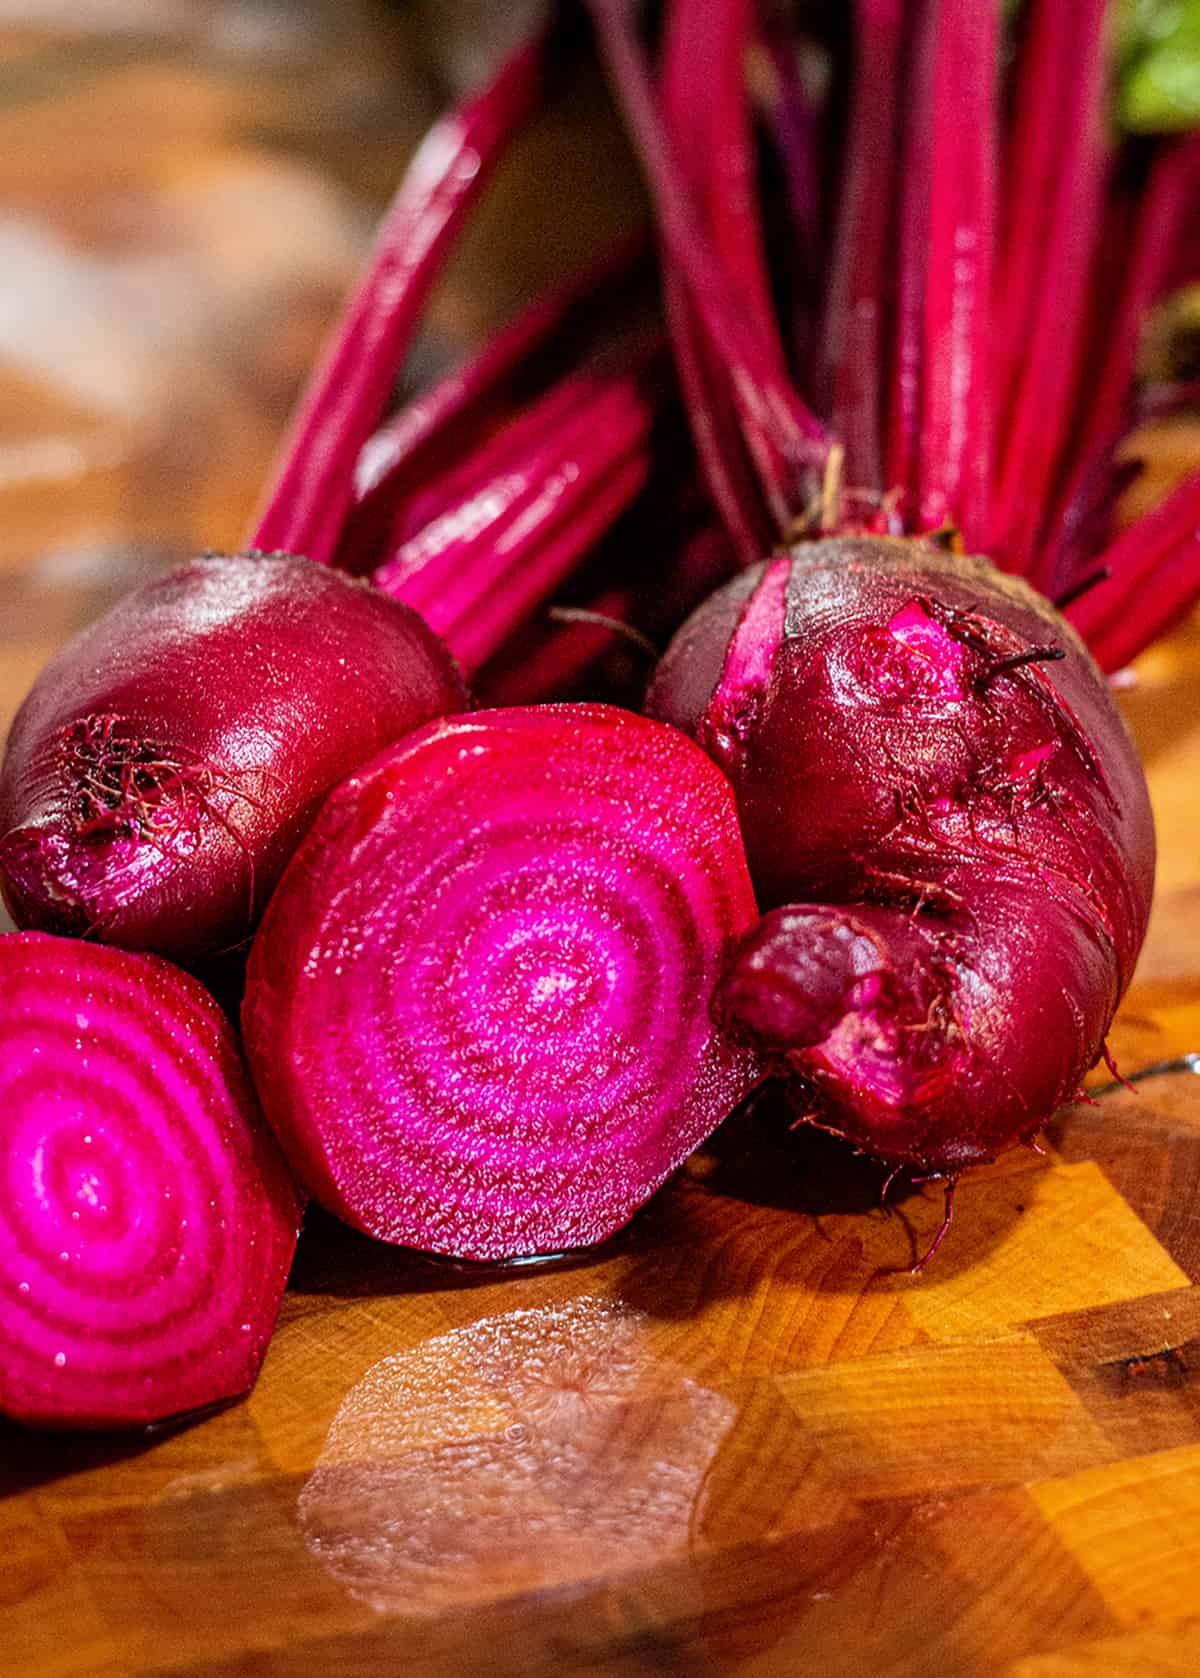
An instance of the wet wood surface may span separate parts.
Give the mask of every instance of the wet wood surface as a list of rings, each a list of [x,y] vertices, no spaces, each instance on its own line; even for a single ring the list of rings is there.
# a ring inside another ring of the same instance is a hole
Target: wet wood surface
[[[1200,1658],[1200,1078],[1181,1069],[1103,1091],[1054,1120],[1041,1153],[1023,1149],[962,1182],[951,1240],[924,1274],[895,1274],[930,1241],[942,1212],[933,1189],[880,1209],[880,1174],[821,1136],[794,1136],[768,1107],[726,1127],[620,1239],[568,1265],[476,1271],[419,1260],[312,1219],[260,1384],[246,1401],[176,1433],[108,1440],[34,1437],[0,1428],[0,1675],[488,1674],[1012,1674],[1024,1678],[1195,1673]],[[26,22],[0,35],[0,728],[52,647],[127,585],[194,547],[236,543],[266,470],[282,420],[411,138],[457,77],[472,74],[472,33],[451,37],[440,8],[98,1],[92,11],[30,0]],[[1193,623],[1145,658],[1125,706],[1147,760],[1162,840],[1152,937],[1112,1041],[1127,1072],[1200,1050],[1200,627]],[[551,237],[513,209],[594,124],[596,91],[584,88],[503,179],[433,310],[434,335],[466,340],[589,233],[568,214]],[[601,141],[592,162],[612,204],[625,192],[622,159]]]

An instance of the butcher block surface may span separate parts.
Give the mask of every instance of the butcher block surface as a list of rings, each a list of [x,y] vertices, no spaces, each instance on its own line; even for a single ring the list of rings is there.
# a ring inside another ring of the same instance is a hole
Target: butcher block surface
[[[1194,621],[1144,658],[1123,705],[1146,759],[1160,830],[1160,878],[1150,942],[1110,1042],[1128,1088],[1100,1069],[1091,1098],[1058,1114],[1042,1141],[963,1178],[947,1243],[924,1271],[907,1274],[943,1219],[936,1183],[881,1201],[882,1173],[821,1134],[793,1133],[769,1104],[728,1124],[617,1240],[571,1261],[476,1270],[385,1249],[313,1215],[258,1388],[241,1403],[174,1431],[120,1438],[40,1437],[0,1423],[0,1675],[356,1675],[781,1674],[1141,1678],[1200,1671],[1200,1060],[1200,808],[1200,627]],[[0,36],[0,729],[52,649],[126,587],[192,549],[237,544],[269,465],[284,418],[415,133],[469,65],[446,46],[450,8],[106,1],[92,9],[32,0]],[[439,343],[467,342],[585,238],[583,226],[540,239],[527,213],[570,145],[587,144],[600,94],[588,85],[517,153],[438,297],[430,330]],[[626,162],[606,139],[591,146],[608,222],[621,224]],[[1200,452],[1200,435],[1175,425],[1150,440],[1162,479]]]

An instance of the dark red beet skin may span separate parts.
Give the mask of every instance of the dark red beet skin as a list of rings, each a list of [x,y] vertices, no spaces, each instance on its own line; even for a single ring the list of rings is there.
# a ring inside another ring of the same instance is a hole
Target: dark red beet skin
[[[714,1025],[710,1004],[730,945],[753,924],[755,909],[728,782],[681,733],[611,706],[558,706],[483,712],[430,725],[389,750],[333,792],[282,879],[253,945],[242,1018],[249,1061],[269,1118],[301,1180],[329,1210],[378,1238],[463,1258],[494,1259],[588,1245],[617,1230],[754,1085],[760,1065]]]
[[[790,1076],[798,1111],[880,1157],[950,1174],[1036,1132],[1096,1060],[1144,936],[1153,884],[1154,832],[1142,769],[1104,681],[1076,635],[1040,595],[986,563],[890,539],[844,538],[811,544],[740,577],[693,615],[661,662],[649,700],[651,712],[693,733],[725,768],[735,787],[752,877],[766,916],[744,939],[718,998],[718,1013]],[[1053,648],[1066,655],[1054,663],[1035,656]]]
[[[13,723],[0,776],[0,881],[17,924],[195,960],[244,940],[328,789],[384,745],[434,717],[465,708],[467,693],[448,653],[416,613],[360,583],[294,555],[205,555],[134,592],[68,644],[43,671]]]

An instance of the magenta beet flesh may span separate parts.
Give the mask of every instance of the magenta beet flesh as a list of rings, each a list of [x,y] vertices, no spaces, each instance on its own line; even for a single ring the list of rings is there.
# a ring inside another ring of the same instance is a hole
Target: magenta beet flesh
[[[697,735],[733,780],[752,877],[767,914],[741,944],[718,997],[719,1015],[791,1078],[798,1111],[884,1158],[950,1174],[1036,1132],[1096,1060],[1144,936],[1153,882],[1154,838],[1143,770],[1102,678],[1075,634],[1038,594],[984,562],[888,539],[846,538],[815,543],[740,577],[694,614],[662,660],[649,701],[652,712]]]
[[[278,1148],[265,1123],[227,1021],[198,982],[158,959],[36,933],[0,935],[0,1396],[0,1413],[38,1426],[100,1428],[150,1423],[239,1395],[253,1385],[274,1325],[297,1237],[302,1205]]]
[[[252,1071],[270,1119],[300,1177],[326,1208],[375,1237],[444,1254],[487,1260],[589,1245],[616,1231],[750,1089],[758,1072],[754,1056],[732,1047],[711,1021],[710,1000],[729,946],[756,914],[727,781],[684,735],[604,705],[490,711],[433,725],[388,751],[333,792],[283,878],[253,945],[243,1022]]]
[[[363,585],[299,557],[206,555],[135,591],[65,647],[39,677],[13,724],[0,776],[0,881],[17,924],[194,960],[247,938],[285,864],[329,788],[386,744],[434,717],[463,708],[467,696],[448,654],[416,614]]]

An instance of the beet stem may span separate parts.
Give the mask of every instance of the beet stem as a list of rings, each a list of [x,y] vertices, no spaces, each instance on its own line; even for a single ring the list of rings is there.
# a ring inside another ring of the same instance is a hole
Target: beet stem
[[[820,385],[835,433],[844,441],[850,482],[878,493],[883,491],[881,387],[886,305],[890,268],[891,195],[881,187],[889,174],[897,142],[898,98],[904,36],[904,0],[857,0],[856,56],[847,139],[848,153],[841,188],[830,280],[822,328]]]
[[[1082,599],[1070,614],[1077,630],[1083,635],[1101,668],[1110,672],[1124,667],[1186,612],[1200,591],[1200,468],[1191,474],[1165,501],[1125,530],[1099,558],[1111,574],[1111,585]]]
[[[936,0],[915,0],[916,21],[909,40],[911,90],[908,99],[906,128],[901,146],[902,168],[897,186],[899,264],[893,326],[893,350],[890,358],[885,473],[887,487],[914,498],[919,484],[920,430],[924,376],[924,321],[927,284],[930,176],[933,160],[932,106],[936,38],[934,25]]]
[[[952,519],[962,530],[968,551],[978,551],[985,537],[991,474],[991,297],[995,225],[999,18],[998,0],[940,0],[932,14],[936,19],[930,122],[932,129],[929,190],[918,517],[923,530]]]
[[[599,38],[658,208],[660,229],[671,257],[683,275],[715,360],[727,368],[729,389],[736,407],[747,449],[754,462],[771,515],[781,532],[808,502],[829,446],[825,430],[785,380],[780,380],[754,321],[747,319],[723,265],[713,251],[660,120],[649,72],[632,26],[627,0],[588,0]]]
[[[540,35],[515,53],[481,93],[436,124],[423,141],[381,227],[367,273],[352,295],[322,363],[311,380],[251,540],[255,547],[293,551],[323,563],[332,559],[354,491],[354,473],[361,450],[377,424],[441,265],[465,218],[515,132],[534,111],[542,90],[546,44]]]
[[[1100,321],[1101,339],[1093,332],[1087,349],[1099,361],[1100,375],[1081,392],[1077,421],[1067,432],[1068,461],[1060,475],[1061,489],[1045,521],[1042,541],[1050,557],[1040,570],[1050,588],[1071,573],[1081,530],[1089,528],[1094,485],[1109,486],[1115,477],[1110,465],[1112,452],[1128,424],[1140,338],[1149,312],[1170,279],[1173,262],[1200,197],[1200,134],[1164,148],[1155,160],[1134,228],[1124,234],[1124,246],[1131,256],[1114,319]]]
[[[1017,73],[1017,102],[1012,150],[1007,160],[1002,250],[995,335],[999,425],[997,481],[986,549],[1003,567],[1045,584],[1048,561],[1044,554],[1035,562],[1034,546],[1048,500],[1081,369],[1087,287],[1099,241],[1108,164],[1104,130],[1107,0],[1082,0],[1068,7],[1059,0],[1032,0],[1027,51]]]
[[[399,509],[411,495],[452,468],[469,453],[486,446],[490,431],[507,418],[517,397],[507,385],[558,337],[567,321],[583,305],[601,312],[610,304],[609,294],[631,275],[646,251],[644,232],[621,239],[597,261],[589,263],[539,297],[497,333],[472,358],[413,399],[372,437],[358,460],[355,490],[357,501],[347,517],[334,562],[358,575],[383,561],[380,550]]]
[[[638,495],[651,470],[650,431],[656,413],[653,364],[604,372],[586,369],[564,380],[496,436],[443,485],[436,484],[402,513],[406,526],[400,546],[374,574],[375,585],[422,612],[469,674],[477,670],[567,574]]]

